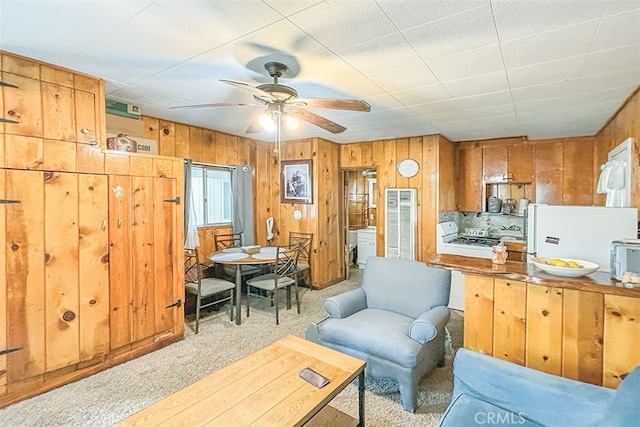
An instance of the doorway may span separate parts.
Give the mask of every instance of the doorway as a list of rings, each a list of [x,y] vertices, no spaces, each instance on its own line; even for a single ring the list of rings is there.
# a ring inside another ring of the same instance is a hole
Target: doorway
[[[376,226],[378,193],[377,188],[377,170],[373,168],[359,168],[355,169],[345,169],[342,174],[343,184],[343,201],[342,218],[345,247],[345,276],[348,280],[352,268],[358,268],[358,230],[363,230]]]

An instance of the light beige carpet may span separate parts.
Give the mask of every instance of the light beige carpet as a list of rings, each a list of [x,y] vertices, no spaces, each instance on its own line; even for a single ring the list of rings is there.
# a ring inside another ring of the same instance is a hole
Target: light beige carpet
[[[196,335],[187,326],[184,340],[152,353],[94,375],[0,410],[0,426],[108,426],[243,357],[288,334],[303,337],[308,325],[325,317],[322,302],[328,297],[358,286],[360,275],[358,273],[350,280],[319,291],[301,290],[302,313],[298,315],[295,310],[281,310],[280,326],[276,326],[273,310],[266,300],[259,299],[248,320],[243,314],[242,325],[238,326],[228,320],[228,311],[226,306],[219,312],[214,312],[200,323],[200,334]],[[420,384],[417,413],[411,414],[402,410],[397,384],[391,380],[367,380],[365,396],[367,426],[436,426],[451,397],[452,385],[452,357],[448,356],[445,366],[424,377]],[[332,401],[331,405],[357,418],[357,386],[354,382]],[[454,312],[447,327],[451,335],[454,348],[459,348],[462,342],[462,318]]]

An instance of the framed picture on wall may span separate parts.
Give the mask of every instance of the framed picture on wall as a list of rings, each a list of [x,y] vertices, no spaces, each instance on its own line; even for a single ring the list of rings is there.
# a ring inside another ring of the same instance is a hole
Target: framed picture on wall
[[[312,183],[312,160],[289,160],[287,161],[281,161],[281,203],[293,203],[312,204],[312,196],[313,192]]]

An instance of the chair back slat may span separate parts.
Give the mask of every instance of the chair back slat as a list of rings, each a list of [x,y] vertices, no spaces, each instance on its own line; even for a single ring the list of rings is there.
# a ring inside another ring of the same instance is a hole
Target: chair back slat
[[[222,234],[214,236],[215,246],[216,250],[219,251],[226,249],[238,247],[242,246],[243,242],[243,233],[233,233],[231,234]]]
[[[299,262],[307,264],[310,264],[313,238],[313,233],[294,232],[290,232],[289,237],[289,245],[300,245],[298,261]]]

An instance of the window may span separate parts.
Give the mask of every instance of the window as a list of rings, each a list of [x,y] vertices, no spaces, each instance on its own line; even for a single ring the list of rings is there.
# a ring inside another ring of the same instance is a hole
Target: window
[[[202,166],[193,166],[191,179],[193,202],[196,218],[196,225],[200,226],[228,224],[232,222],[233,214],[232,202],[231,177],[230,170],[225,168]]]

